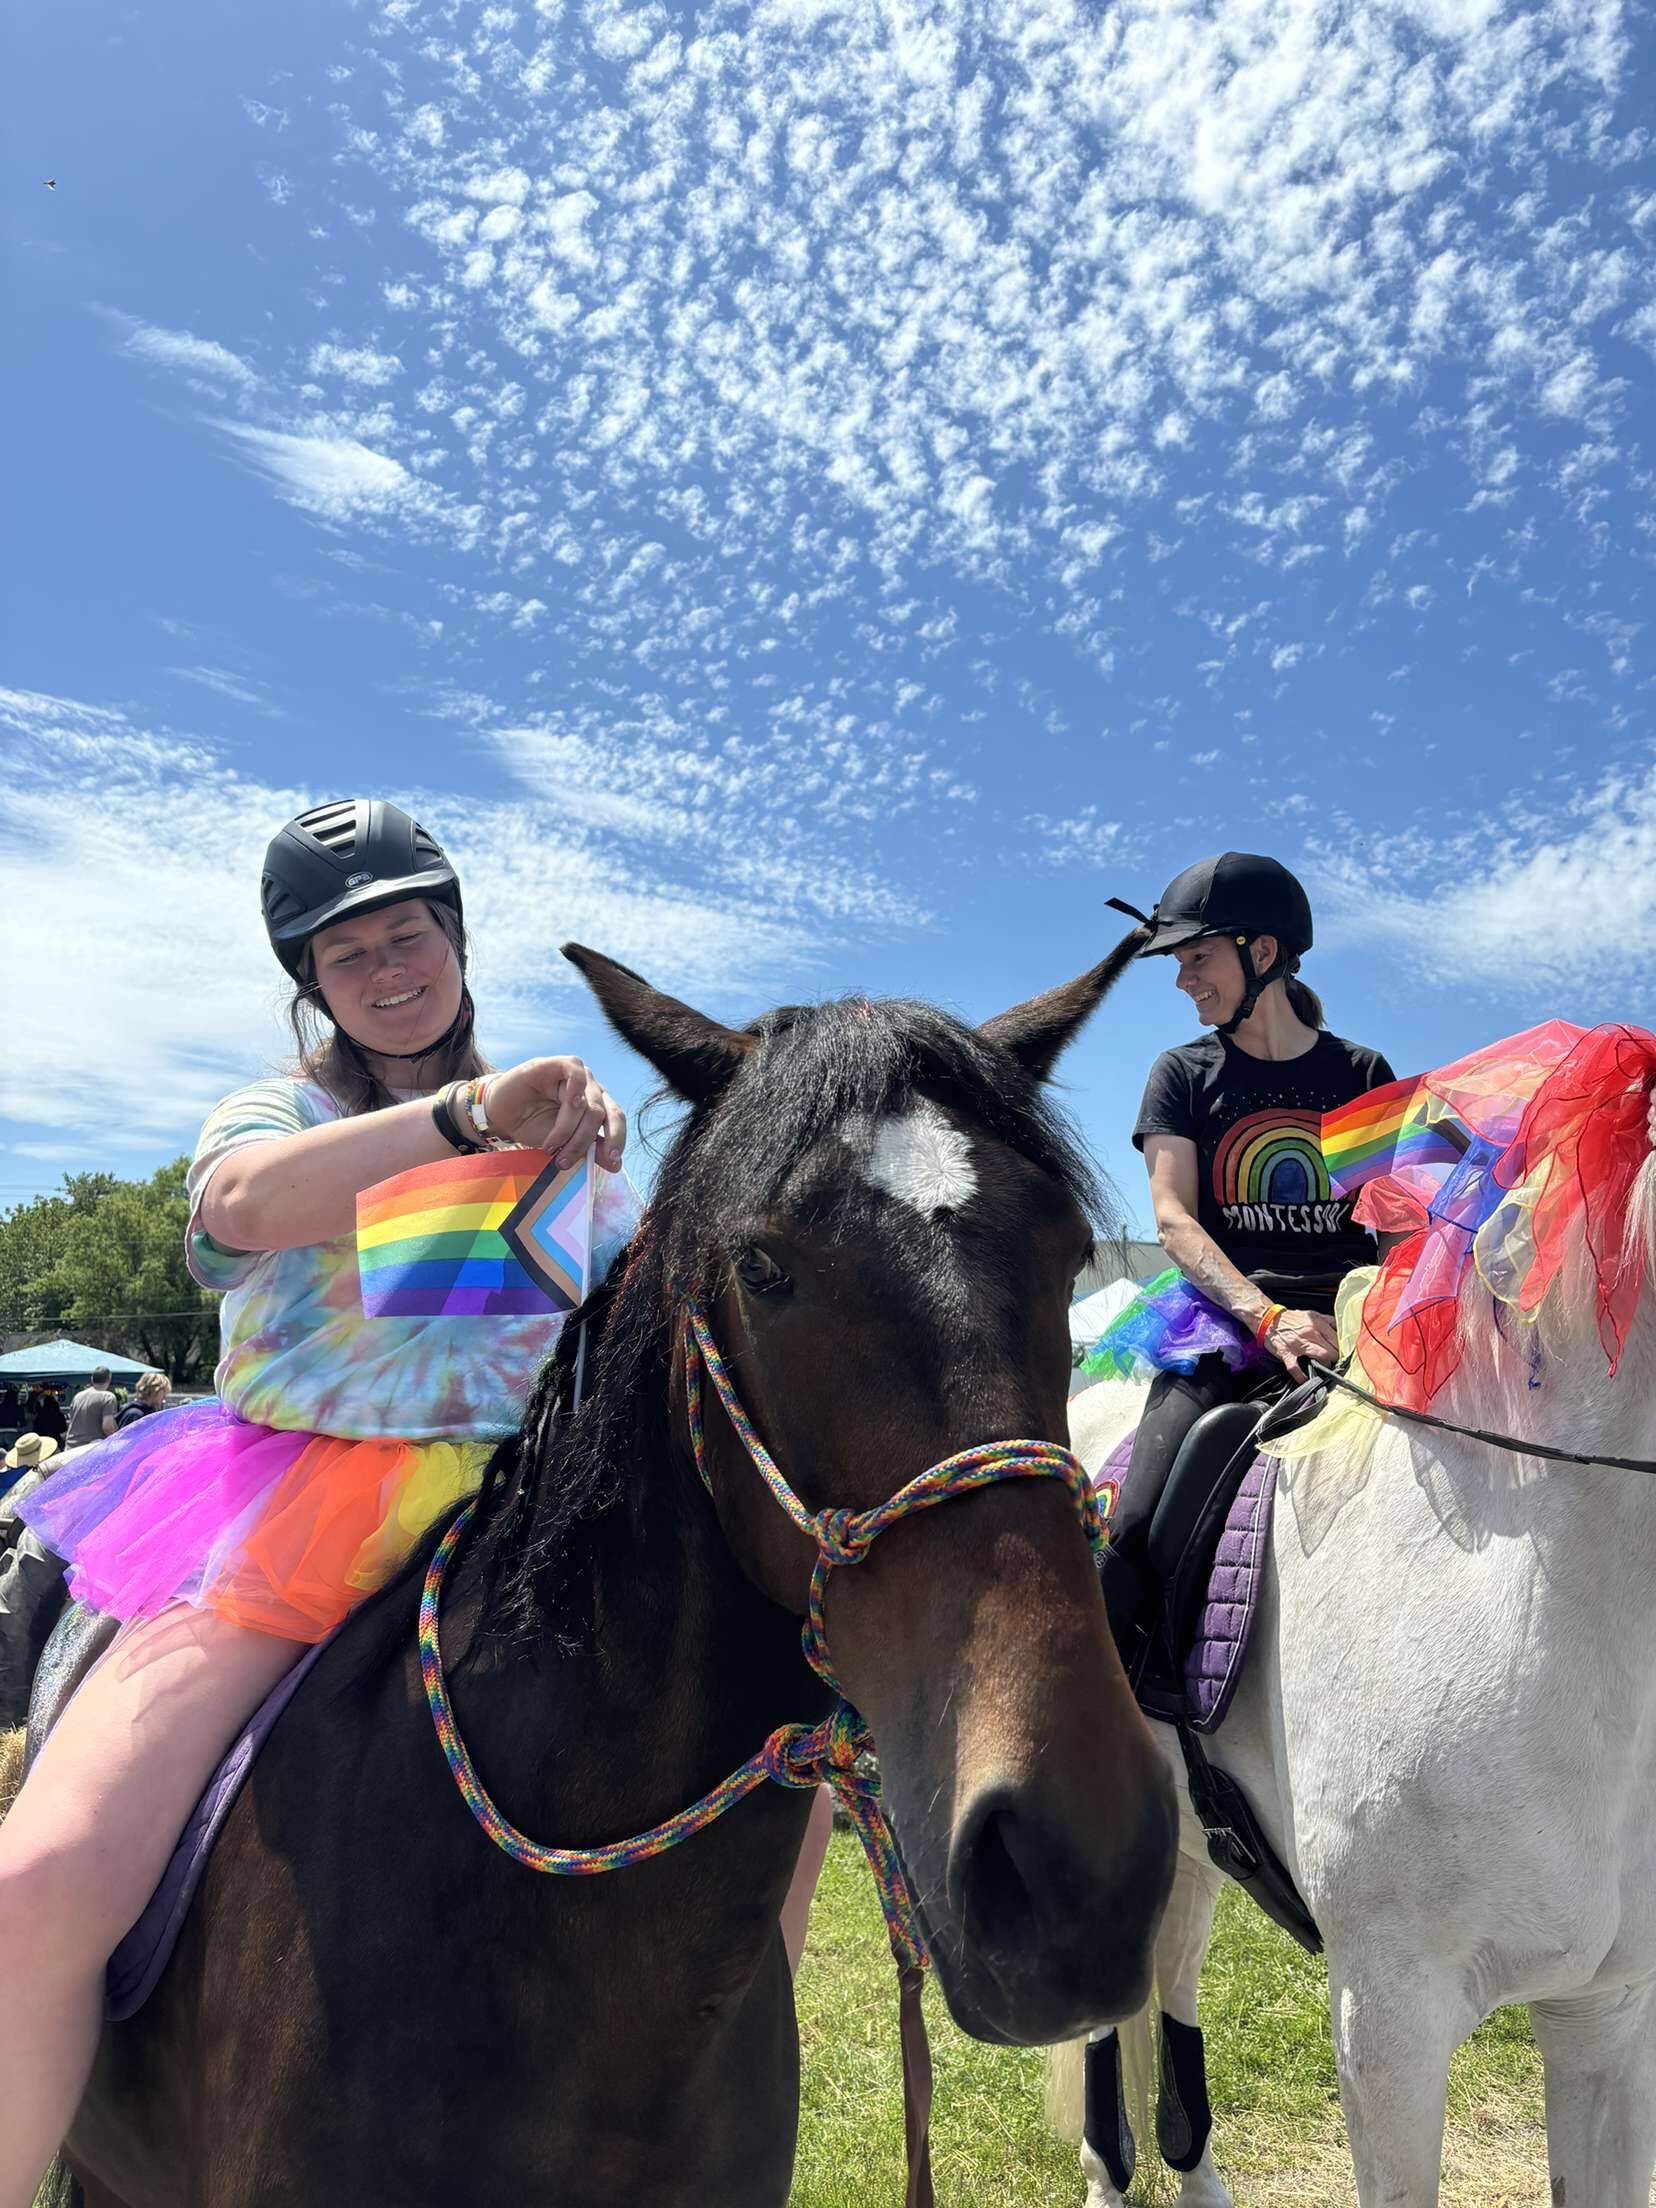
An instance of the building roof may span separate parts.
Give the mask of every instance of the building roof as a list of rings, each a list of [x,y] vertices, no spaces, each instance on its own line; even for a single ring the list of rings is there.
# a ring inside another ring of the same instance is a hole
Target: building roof
[[[149,1367],[110,1351],[89,1346],[64,1337],[0,1356],[0,1383],[37,1380],[84,1379],[97,1367],[107,1366],[113,1378],[126,1382],[136,1380]]]

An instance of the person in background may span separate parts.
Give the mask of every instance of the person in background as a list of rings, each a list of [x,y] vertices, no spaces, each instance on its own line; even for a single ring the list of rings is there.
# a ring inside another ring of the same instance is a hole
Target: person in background
[[[39,1387],[32,1391],[27,1422],[29,1430],[49,1437],[61,1448],[66,1442],[67,1422],[56,1390],[44,1387]]]
[[[117,1430],[124,1429],[157,1412],[165,1406],[170,1389],[168,1374],[158,1370],[149,1370],[141,1376],[130,1399],[119,1412],[115,1422]]]
[[[70,1405],[65,1445],[68,1450],[74,1450],[106,1438],[115,1431],[118,1411],[117,1399],[110,1388],[110,1369],[104,1365],[93,1369],[89,1385],[77,1393]]]
[[[31,1430],[22,1434],[3,1460],[6,1469],[20,1474],[0,1497],[0,1732],[27,1724],[31,1680],[46,1639],[64,1608],[63,1560],[48,1550],[22,1522],[21,1506],[43,1484],[60,1452],[56,1438]]]
[[[0,1554],[4,1553],[17,1538],[20,1526],[17,1506],[42,1483],[59,1448],[53,1438],[30,1431],[22,1435],[0,1461],[8,1471],[19,1475],[0,1496]]]
[[[8,1382],[0,1391],[0,1430],[21,1427],[23,1420],[23,1409],[16,1387]]]

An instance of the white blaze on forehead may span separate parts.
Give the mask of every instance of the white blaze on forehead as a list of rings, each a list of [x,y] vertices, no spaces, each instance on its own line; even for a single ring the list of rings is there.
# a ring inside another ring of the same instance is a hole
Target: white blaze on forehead
[[[926,1215],[963,1209],[976,1193],[977,1180],[968,1137],[952,1124],[937,1105],[924,1099],[904,1113],[885,1118],[876,1126],[867,1165],[867,1177],[874,1185]]]

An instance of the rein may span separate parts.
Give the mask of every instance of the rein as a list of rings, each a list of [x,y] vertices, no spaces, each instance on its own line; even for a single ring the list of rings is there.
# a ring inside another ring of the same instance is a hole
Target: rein
[[[691,1305],[683,1334],[688,1421],[696,1471],[712,1497],[704,1427],[702,1380],[704,1367],[727,1417],[775,1501],[817,1548],[801,1637],[803,1656],[838,1698],[819,1725],[788,1724],[775,1729],[758,1752],[691,1806],[646,1832],[592,1848],[557,1848],[532,1841],[503,1817],[483,1785],[458,1729],[443,1674],[438,1633],[442,1581],[477,1508],[469,1501],[447,1529],[428,1563],[419,1606],[418,1645],[423,1685],[437,1738],[463,1801],[491,1843],[529,1870],[561,1877],[593,1876],[652,1859],[700,1832],[765,1781],[802,1789],[829,1785],[859,1834],[876,1886],[899,1981],[908,2176],[904,2208],[932,2208],[929,2156],[930,2062],[920,1992],[930,1960],[895,1843],[881,1808],[871,1732],[840,1689],[828,1655],[824,1609],[829,1571],[862,1561],[878,1536],[906,1517],[980,1488],[1016,1478],[1058,1478],[1068,1485],[1095,1553],[1102,1552],[1104,1535],[1097,1497],[1079,1460],[1068,1449],[1046,1441],[1013,1438],[979,1445],[932,1465],[879,1506],[861,1513],[832,1508],[813,1514],[797,1497],[761,1440],[734,1387],[703,1312]]]
[[[1386,1402],[1333,1369],[1308,1358],[1306,1368],[1320,1382],[1354,1396],[1386,1415],[1482,1443],[1514,1454],[1587,1468],[1602,1467],[1656,1475],[1656,1461],[1573,1452],[1528,1441],[1522,1438],[1454,1423],[1429,1413]]]

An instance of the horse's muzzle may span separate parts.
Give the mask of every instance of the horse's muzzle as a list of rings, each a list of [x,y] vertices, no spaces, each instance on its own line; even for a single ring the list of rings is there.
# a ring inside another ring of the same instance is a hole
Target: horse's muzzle
[[[1110,1846],[1082,1852],[1024,1789],[1000,1785],[983,1788],[956,1823],[939,1898],[934,1886],[926,1918],[939,1983],[956,2023],[975,2037],[993,2042],[1040,2044],[1081,2035],[1136,2012],[1149,1994],[1154,1936],[1171,1886],[1176,1844],[1176,1816],[1170,1780],[1143,1790],[1134,1824]]]

